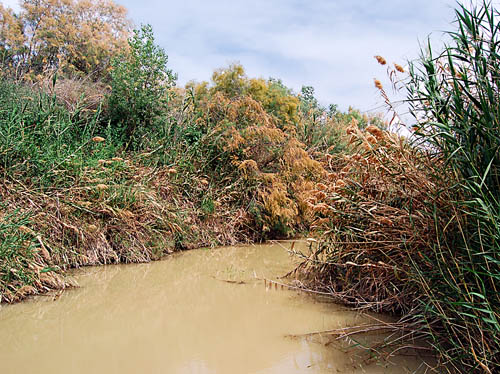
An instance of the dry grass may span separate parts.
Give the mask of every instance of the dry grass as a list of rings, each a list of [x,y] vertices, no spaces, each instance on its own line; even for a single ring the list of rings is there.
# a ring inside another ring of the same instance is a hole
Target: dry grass
[[[30,259],[30,265],[33,269],[29,286],[15,281],[2,286],[2,302],[17,302],[30,295],[70,286],[64,278],[64,270],[75,267],[106,264],[147,262],[158,259],[174,251],[200,247],[226,245],[249,242],[254,238],[248,213],[234,207],[234,203],[226,194],[213,192],[221,198],[214,201],[217,208],[212,214],[200,211],[200,201],[184,196],[180,191],[183,187],[169,166],[160,170],[135,164],[129,160],[117,159],[98,164],[95,168],[88,168],[74,185],[68,188],[39,192],[31,186],[5,181],[0,188],[0,196],[3,202],[2,216],[17,211],[32,218],[18,230],[27,236],[27,240],[33,242],[33,255]],[[192,191],[209,192],[206,181],[196,177],[192,181]]]
[[[94,112],[105,102],[105,98],[110,92],[110,86],[102,82],[96,82],[92,80],[90,75],[84,78],[57,78],[54,85],[54,77],[50,75],[46,75],[38,84],[42,90],[51,95],[55,95],[60,103],[64,104],[67,110],[72,113],[81,111],[86,112]]]
[[[436,191],[446,187],[445,179],[432,176],[433,163],[439,162],[424,151],[414,149],[402,139],[373,127],[368,127],[364,132],[352,126],[347,130],[356,152],[350,156],[338,156],[338,160],[327,165],[331,181],[324,193],[321,209],[316,206],[320,216],[313,224],[315,230],[321,234],[325,240],[313,248],[310,254],[301,254],[306,258],[300,269],[308,286],[330,292],[338,299],[353,306],[394,313],[408,312],[418,301],[418,286],[412,278],[412,261],[424,262],[429,246],[436,238],[433,210],[435,204],[444,206],[448,204],[444,194],[436,198]]]

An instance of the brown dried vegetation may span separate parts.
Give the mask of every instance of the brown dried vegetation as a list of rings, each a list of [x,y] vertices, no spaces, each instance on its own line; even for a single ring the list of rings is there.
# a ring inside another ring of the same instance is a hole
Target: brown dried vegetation
[[[332,181],[321,206],[314,208],[326,218],[315,222],[315,229],[325,239],[316,247],[311,247],[311,254],[301,254],[305,260],[299,270],[303,276],[306,286],[329,292],[340,301],[354,306],[399,314],[407,312],[418,302],[418,286],[411,278],[411,261],[424,261],[429,245],[436,237],[433,210],[433,203],[444,208],[449,204],[446,196],[435,197],[438,190],[446,187],[445,178],[432,176],[432,164],[440,161],[433,158],[424,151],[413,148],[401,138],[371,126],[362,131],[353,124],[346,130],[351,137],[354,153],[347,157],[339,155],[334,168],[325,165],[326,170],[338,179]]]

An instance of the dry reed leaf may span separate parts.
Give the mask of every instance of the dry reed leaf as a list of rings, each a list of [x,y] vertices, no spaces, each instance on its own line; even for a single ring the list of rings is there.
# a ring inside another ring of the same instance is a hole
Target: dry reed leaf
[[[238,169],[241,170],[247,177],[250,173],[251,174],[255,173],[259,171],[258,165],[256,161],[252,159],[247,159],[238,164]]]
[[[42,284],[50,288],[55,289],[59,289],[64,288],[64,283],[58,276],[54,275],[50,272],[46,272],[48,273],[41,273],[40,276],[40,280]]]
[[[46,262],[50,263],[52,260],[51,256],[49,252],[46,248],[41,238],[41,236],[37,236],[36,238],[40,245],[39,251]]]
[[[393,221],[386,217],[382,217],[378,219],[378,222],[383,225],[390,226],[394,225],[393,224]]]
[[[28,296],[36,294],[37,292],[36,288],[32,286],[26,285],[16,291],[16,297],[24,298]]]
[[[126,209],[121,209],[117,211],[122,218],[125,218],[130,219],[135,217],[135,214],[130,211]]]
[[[327,194],[323,191],[314,191],[313,193],[314,197],[318,200],[322,200],[326,198],[327,196]]]
[[[33,230],[23,225],[21,226],[19,226],[18,230],[24,233],[29,234],[33,234]]]
[[[320,203],[316,205],[315,204],[314,209],[313,207],[314,212],[326,214],[330,211],[330,206],[324,203]]]
[[[324,191],[328,189],[328,188],[325,184],[321,183],[317,183],[319,184],[316,184],[316,188],[321,191]]]
[[[335,181],[335,186],[339,188],[342,188],[346,186],[346,182],[344,181],[345,180],[339,179]]]
[[[336,173],[328,173],[327,176],[328,180],[331,181],[336,181],[334,180],[338,179],[338,174]]]
[[[362,145],[365,151],[371,151],[372,149],[372,147],[370,143],[366,140],[364,141],[363,141]]]
[[[375,144],[377,143],[377,139],[372,135],[370,134],[366,136],[366,141],[371,144]]]
[[[320,226],[326,225],[330,223],[331,222],[330,218],[319,218],[313,222],[313,225]]]

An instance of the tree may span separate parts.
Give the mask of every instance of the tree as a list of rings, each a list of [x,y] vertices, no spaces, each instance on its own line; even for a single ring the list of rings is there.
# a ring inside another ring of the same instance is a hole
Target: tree
[[[128,41],[129,53],[121,55],[113,60],[111,75],[112,91],[108,99],[111,123],[117,128],[121,129],[129,146],[140,126],[145,129],[151,129],[158,117],[166,107],[167,91],[174,86],[177,76],[167,68],[168,57],[163,49],[155,44],[152,26],[144,25],[138,30],[134,30],[133,35]]]
[[[22,52],[24,46],[23,23],[19,17],[15,15],[12,9],[3,7],[0,2],[0,61],[5,69],[8,68],[14,68],[17,64],[18,57]],[[10,72],[14,74],[14,71]]]
[[[254,79],[250,79],[246,76],[245,71],[242,65],[238,63],[234,63],[225,68],[219,69],[214,72],[212,76],[212,80],[213,84],[209,91],[213,94],[219,92],[229,98],[236,99],[249,96],[261,104],[263,107],[277,122],[278,127],[282,128],[296,124],[298,120],[298,110],[299,100],[292,90],[285,86],[281,80],[270,78],[266,80],[261,78]]]
[[[127,17],[127,9],[109,0],[23,0],[21,4],[21,12],[17,14],[0,6],[0,49],[4,54],[3,61],[19,75],[29,74],[32,78],[48,70],[58,70],[66,75],[91,74],[97,79],[109,73],[111,58],[126,47],[131,25]]]
[[[238,63],[230,64],[228,68],[224,68],[218,69],[213,73],[212,78],[213,83],[212,92],[221,92],[229,97],[234,97],[246,94],[245,93],[248,80],[245,73],[244,69],[242,65]]]

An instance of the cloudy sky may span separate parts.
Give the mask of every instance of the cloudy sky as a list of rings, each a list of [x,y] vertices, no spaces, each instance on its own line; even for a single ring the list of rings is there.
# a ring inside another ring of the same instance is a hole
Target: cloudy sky
[[[153,26],[157,41],[168,53],[170,67],[179,74],[179,85],[191,80],[209,80],[213,70],[237,61],[243,64],[250,77],[281,78],[285,84],[298,92],[303,84],[315,87],[317,96],[323,104],[335,103],[345,110],[350,105],[365,111],[379,107],[382,103],[372,79],[385,77],[385,69],[377,64],[373,56],[382,54],[390,63],[396,62],[402,65],[409,59],[413,59],[418,55],[419,43],[425,41],[429,34],[439,44],[442,39],[441,30],[450,30],[455,0],[385,0],[381,1],[361,0],[191,0],[114,0],[128,8],[130,17],[137,24],[148,23]],[[17,0],[0,0],[5,4],[16,4]]]
[[[183,83],[191,79],[208,80],[213,70],[235,61],[241,62],[250,77],[281,78],[287,86],[299,91],[303,84],[315,87],[317,96],[323,104],[334,103],[345,109],[350,105],[365,111],[377,107],[382,102],[373,83],[373,77],[383,78],[386,70],[377,64],[372,56],[381,54],[390,62],[402,63],[417,56],[419,48],[419,40],[424,41],[431,32],[440,38],[440,30],[448,29],[453,16],[454,0],[385,0],[381,1],[359,0],[184,0],[180,1],[148,0],[118,0],[126,6],[132,19],[137,23],[150,23],[154,28],[158,43],[162,45],[168,53],[171,68],[179,73],[179,82]]]

